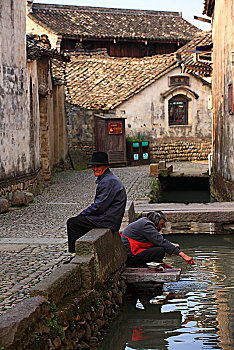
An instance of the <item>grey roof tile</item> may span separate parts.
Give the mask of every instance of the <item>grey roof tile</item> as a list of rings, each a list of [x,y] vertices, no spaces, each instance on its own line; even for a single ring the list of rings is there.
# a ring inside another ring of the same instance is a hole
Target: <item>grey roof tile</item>
[[[53,32],[61,35],[65,37],[101,38],[142,39],[162,41],[166,40],[185,42],[189,41],[199,29],[182,18],[181,13],[177,12],[157,11],[135,10],[93,7],[75,6],[39,4],[34,4],[32,8],[33,10],[29,17],[46,28]]]
[[[53,67],[53,72],[54,76],[64,76],[64,81],[66,88],[66,98],[69,103],[88,109],[105,109],[103,110],[113,109],[137,93],[141,91],[174,68],[179,66],[177,58],[179,53],[183,61],[192,55],[189,51],[197,46],[211,43],[211,32],[201,32],[191,42],[184,46],[174,53],[141,58],[115,58],[104,55],[102,50],[102,55],[98,55],[98,50],[92,54],[69,53],[71,61],[65,64],[58,62]]]

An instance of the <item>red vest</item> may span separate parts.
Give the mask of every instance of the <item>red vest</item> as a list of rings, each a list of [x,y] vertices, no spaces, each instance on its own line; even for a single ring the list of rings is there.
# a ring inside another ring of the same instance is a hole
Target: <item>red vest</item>
[[[153,247],[154,245],[153,243],[149,242],[145,243],[134,240],[126,236],[121,233],[121,237],[122,236],[128,239],[130,246],[131,251],[133,255],[136,255],[145,250]]]

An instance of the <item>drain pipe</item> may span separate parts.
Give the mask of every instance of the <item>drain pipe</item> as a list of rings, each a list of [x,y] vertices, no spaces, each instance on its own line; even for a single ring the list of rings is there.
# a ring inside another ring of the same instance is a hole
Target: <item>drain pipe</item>
[[[208,155],[208,159],[209,173],[209,177],[211,174],[212,165],[213,157],[213,153],[209,153]]]

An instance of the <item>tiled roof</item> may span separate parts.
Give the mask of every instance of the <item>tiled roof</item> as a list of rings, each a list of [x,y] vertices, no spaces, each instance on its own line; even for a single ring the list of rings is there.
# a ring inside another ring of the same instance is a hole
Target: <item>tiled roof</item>
[[[175,66],[177,63],[173,54],[136,59],[132,58],[117,58],[93,56],[89,57],[77,54],[71,56],[71,61],[66,66],[65,74],[66,88],[66,94],[68,102],[86,108],[91,109],[95,108],[100,109],[112,109],[138,92],[156,80],[156,76],[158,77],[171,67]]]
[[[188,58],[191,54],[190,50],[191,51],[196,49],[196,47],[208,45],[212,44],[212,32],[210,31],[204,31],[200,33],[199,33],[189,42],[176,51],[176,53],[180,55],[183,61]]]
[[[177,12],[137,10],[91,7],[59,5],[33,4],[32,11],[29,15],[30,18],[52,32],[66,37],[75,38],[102,38],[143,39],[160,41],[165,40],[186,42],[192,39],[199,29],[182,18],[181,13]]]
[[[207,35],[209,43],[210,33],[205,32],[200,36],[195,38],[191,43],[186,45],[175,53],[141,58],[117,58],[101,55],[87,55],[76,53],[71,54],[71,61],[66,64],[57,63],[53,67],[53,73],[56,77],[59,75],[64,77],[66,89],[66,98],[69,103],[88,109],[105,109],[103,110],[113,109],[137,93],[141,91],[174,68],[180,66],[177,58],[179,54],[184,61],[190,54],[186,51],[208,42],[206,40]]]
[[[67,61],[70,59],[62,54],[59,54],[57,50],[53,49],[50,48],[50,43],[46,35],[42,36],[30,34],[26,36],[27,59],[31,60],[35,60],[43,56],[44,56],[56,59],[60,61]]]

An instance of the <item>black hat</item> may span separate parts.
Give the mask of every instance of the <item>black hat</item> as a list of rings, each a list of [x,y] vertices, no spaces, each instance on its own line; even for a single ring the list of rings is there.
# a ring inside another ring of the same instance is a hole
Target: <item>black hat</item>
[[[95,151],[97,152],[93,152],[91,160],[89,163],[89,165],[109,165],[108,156],[108,154],[104,152],[103,152]]]

